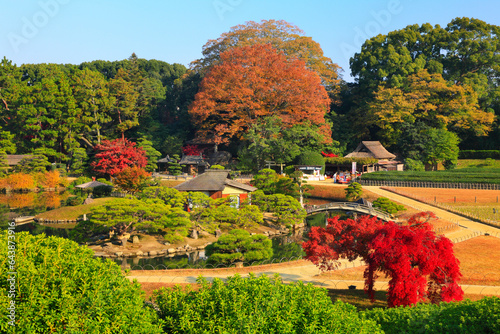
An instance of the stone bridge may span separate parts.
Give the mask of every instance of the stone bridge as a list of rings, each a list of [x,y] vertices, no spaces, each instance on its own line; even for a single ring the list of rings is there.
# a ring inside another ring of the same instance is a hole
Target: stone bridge
[[[320,212],[334,210],[352,211],[358,213],[377,217],[382,220],[387,221],[398,221],[392,215],[372,207],[366,205],[350,202],[333,202],[325,204],[320,205],[316,205],[306,208],[306,210],[308,215]]]

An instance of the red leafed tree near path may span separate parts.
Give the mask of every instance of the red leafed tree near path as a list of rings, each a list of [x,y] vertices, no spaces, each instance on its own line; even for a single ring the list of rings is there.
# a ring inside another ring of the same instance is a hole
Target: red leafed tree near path
[[[457,282],[460,278],[459,261],[455,258],[451,241],[443,236],[437,236],[432,230],[427,221],[435,215],[429,211],[412,216],[408,226],[400,226],[393,222],[383,222],[375,217],[363,216],[355,220],[349,219],[341,220],[337,218],[329,219],[327,228],[313,227],[309,235],[309,241],[302,244],[308,259],[324,270],[331,270],[337,267],[339,258],[344,258],[352,261],[359,257],[364,260],[367,265],[364,275],[365,279],[365,290],[373,301],[374,297],[373,285],[380,272],[390,277],[388,293],[388,307],[413,305],[428,298],[431,302],[463,300],[463,292]]]
[[[199,129],[198,136],[222,142],[227,142],[233,138],[239,139],[246,131],[250,125],[256,122],[260,117],[275,115],[279,116],[286,127],[308,120],[313,124],[320,125],[325,136],[325,142],[331,142],[331,131],[324,118],[329,109],[330,100],[318,74],[307,69],[303,61],[296,59],[288,60],[283,53],[276,50],[269,44],[259,44],[251,46],[237,47],[221,53],[219,64],[213,66],[201,82],[199,90],[189,110],[194,125]]]
[[[137,167],[144,168],[147,164],[147,159],[144,151],[142,148],[136,147],[136,144],[125,139],[120,138],[112,141],[104,140],[101,145],[96,145],[94,149],[96,150],[95,160],[91,165],[94,171],[100,174],[113,176],[120,172],[127,167]]]

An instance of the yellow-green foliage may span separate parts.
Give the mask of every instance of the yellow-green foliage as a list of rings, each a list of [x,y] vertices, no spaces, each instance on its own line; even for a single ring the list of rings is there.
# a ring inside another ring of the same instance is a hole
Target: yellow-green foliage
[[[3,310],[0,314],[0,333],[11,333],[41,334],[50,333],[161,333],[161,327],[153,310],[144,307],[143,294],[138,283],[132,283],[123,275],[119,266],[109,260],[103,261],[93,256],[93,251],[70,240],[42,235],[33,236],[24,231],[13,234],[3,231],[0,235],[0,306]],[[15,300],[15,327],[10,325],[6,310],[12,300]]]

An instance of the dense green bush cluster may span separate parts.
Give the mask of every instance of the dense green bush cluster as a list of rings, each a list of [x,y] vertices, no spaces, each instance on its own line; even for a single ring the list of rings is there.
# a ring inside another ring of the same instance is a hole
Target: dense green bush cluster
[[[459,153],[459,159],[485,159],[489,158],[496,159],[500,159],[500,150],[461,150]]]
[[[364,312],[364,318],[373,320],[380,324],[385,332],[389,334],[412,333],[461,333],[468,334],[472,333],[476,334],[485,333],[500,333],[500,298],[496,297],[486,297],[478,301],[472,302],[469,300],[457,303],[442,303],[438,305],[432,304],[419,304],[411,308],[406,308],[402,307],[385,309],[377,308]]]
[[[252,204],[258,206],[262,212],[272,212],[276,218],[276,223],[283,225],[294,225],[303,222],[307,214],[305,210],[302,207],[299,201],[290,196],[282,194],[276,194],[266,195],[261,191],[259,190],[252,193]]]
[[[216,278],[211,285],[204,277],[197,280],[201,285],[200,291],[184,290],[178,287],[156,291],[155,296],[165,322],[164,330],[168,333],[321,333],[383,333],[374,321],[360,318],[354,306],[340,302],[332,303],[325,290],[300,282],[292,284],[283,284],[279,276],[272,278],[266,276],[243,278],[237,275],[229,277],[226,283]]]
[[[273,254],[272,245],[272,241],[266,236],[261,234],[251,235],[246,230],[236,229],[229,232],[230,233],[220,237],[218,241],[206,247],[206,255],[209,256],[209,262],[216,263],[230,264],[237,261],[242,261],[249,262],[266,260],[271,258]]]
[[[75,242],[65,239],[41,235],[33,236],[25,232],[15,233],[16,248],[15,269],[16,269],[15,328],[8,324],[9,319],[6,312],[9,303],[10,283],[7,279],[11,277],[7,254],[8,248],[8,236],[6,230],[0,234],[0,306],[3,310],[0,315],[0,332],[33,333],[161,333],[161,325],[153,311],[145,306],[143,295],[137,283],[132,283],[124,277],[119,266],[109,260],[104,261],[94,258],[91,250],[85,247],[80,247]]]
[[[406,210],[405,206],[393,202],[387,198],[383,197],[379,197],[378,199],[373,202],[373,207],[377,208],[381,210],[390,214],[396,214],[397,212]]]

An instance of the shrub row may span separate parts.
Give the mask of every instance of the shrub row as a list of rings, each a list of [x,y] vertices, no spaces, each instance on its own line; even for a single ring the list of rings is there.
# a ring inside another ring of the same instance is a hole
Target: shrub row
[[[400,172],[396,171],[382,172],[377,172],[365,174],[362,177],[363,180],[396,181],[410,181],[433,182],[464,183],[483,183],[500,184],[500,169],[490,168],[464,168],[462,169],[439,171],[408,171]]]
[[[248,279],[237,275],[228,278],[226,284],[216,277],[211,285],[205,278],[199,278],[198,283],[202,285],[198,291],[184,290],[179,287],[171,289],[162,289],[154,293],[165,322],[164,332],[169,333],[353,333],[382,333],[379,326],[372,320],[362,319],[354,306],[340,302],[332,303],[327,291],[301,282],[289,284],[284,284],[279,276],[271,278],[265,275],[258,277],[251,275]]]
[[[354,158],[334,157],[325,157],[325,161],[327,164],[336,165],[350,165],[353,163],[351,162],[356,162],[358,166],[376,164],[378,161],[378,159],[370,158]]]
[[[459,153],[459,159],[485,159],[489,158],[496,159],[500,159],[500,150],[461,150]]]
[[[468,300],[457,303],[442,303],[438,305],[432,304],[419,304],[410,308],[391,308],[387,309],[377,308],[363,312],[365,319],[373,320],[380,324],[385,333],[393,333],[395,334],[404,333],[473,333],[477,334],[484,333],[500,333],[500,298],[496,297],[486,297],[478,301],[473,302]]]

